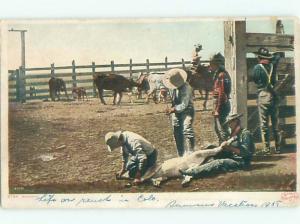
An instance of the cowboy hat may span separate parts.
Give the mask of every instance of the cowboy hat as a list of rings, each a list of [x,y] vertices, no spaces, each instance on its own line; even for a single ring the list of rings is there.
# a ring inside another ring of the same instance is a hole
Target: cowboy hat
[[[107,146],[109,152],[110,152],[116,148],[120,147],[119,143],[119,139],[121,135],[122,131],[118,131],[116,132],[108,132],[105,136],[105,143]]]
[[[187,78],[187,74],[184,70],[176,68],[167,71],[162,80],[164,85],[169,89],[176,89],[182,86],[186,82]]]
[[[259,51],[253,52],[253,53],[262,58],[269,59],[270,59],[274,56],[271,54],[270,54],[268,49],[264,47],[262,47],[257,50]]]
[[[225,125],[232,121],[236,119],[238,119],[244,115],[242,114],[232,113],[234,114],[230,114],[226,119],[226,120],[223,125]]]
[[[210,60],[211,63],[214,63],[224,65],[225,61],[225,59],[223,55],[219,52],[220,53],[215,54]]]

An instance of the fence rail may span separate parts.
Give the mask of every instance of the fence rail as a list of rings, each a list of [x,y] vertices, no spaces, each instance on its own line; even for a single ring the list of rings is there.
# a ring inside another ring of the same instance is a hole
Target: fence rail
[[[171,68],[190,66],[192,61],[186,61],[182,58],[181,61],[171,61],[169,62],[167,57],[165,57],[164,62],[151,62],[147,58],[145,63],[133,63],[132,59],[130,59],[128,64],[120,63],[116,63],[112,60],[110,64],[102,64],[96,65],[94,61],[89,65],[76,65],[74,59],[71,66],[55,66],[54,63],[47,67],[23,68],[21,67],[16,70],[9,70],[10,75],[9,80],[9,96],[11,101],[20,101],[25,102],[26,100],[37,99],[45,99],[49,97],[44,93],[49,93],[48,86],[49,78],[53,76],[56,77],[63,78],[67,86],[67,91],[71,91],[73,87],[79,85],[84,87],[88,90],[88,94],[96,95],[95,87],[93,84],[93,75],[110,73],[121,74],[123,75],[128,74],[131,76],[136,73],[145,72],[163,72]],[[79,69],[91,70],[90,71],[78,72]],[[208,60],[203,60],[202,63],[208,63]],[[36,90],[30,90],[30,87],[34,87]]]

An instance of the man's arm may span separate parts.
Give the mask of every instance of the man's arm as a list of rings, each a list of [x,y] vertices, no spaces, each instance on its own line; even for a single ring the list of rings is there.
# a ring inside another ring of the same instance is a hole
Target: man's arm
[[[250,76],[250,80],[248,81],[252,81],[256,84],[259,84],[259,82],[261,74],[261,69],[259,65],[256,65],[253,70],[253,71]]]
[[[185,86],[183,90],[179,93],[181,93],[181,103],[177,105],[174,107],[175,113],[179,113],[183,111],[188,107],[189,101],[190,101],[192,97],[192,93],[191,89],[187,86]]]
[[[122,164],[121,171],[119,173],[120,176],[124,174],[126,171],[126,165],[128,161],[128,158],[129,156],[124,147],[123,145],[121,149],[122,159]]]
[[[141,174],[142,170],[144,167],[147,160],[147,156],[143,149],[142,144],[137,141],[135,141],[134,146],[134,151],[136,152],[136,156],[138,163],[138,168],[136,173],[134,182],[137,184],[141,182]]]

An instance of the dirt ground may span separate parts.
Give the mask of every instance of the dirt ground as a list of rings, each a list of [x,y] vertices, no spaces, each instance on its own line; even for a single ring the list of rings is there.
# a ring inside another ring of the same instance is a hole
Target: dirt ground
[[[172,136],[170,120],[163,112],[166,107],[165,103],[157,104],[145,104],[140,101],[130,105],[125,97],[121,106],[111,106],[112,98],[107,98],[109,105],[101,105],[98,99],[91,99],[86,102],[79,101],[61,102],[29,102],[24,104],[10,103],[9,132],[9,184],[11,193],[51,193],[120,192],[210,191],[291,191],[296,189],[296,153],[289,153],[271,156],[267,158],[255,158],[251,170],[224,174],[194,181],[186,188],[181,188],[180,179],[170,180],[159,189],[149,185],[137,186],[129,188],[124,187],[128,181],[115,181],[115,173],[120,170],[121,162],[121,157],[118,151],[109,154],[104,144],[104,136],[108,131],[129,130],[139,133],[153,143],[159,150],[158,163],[170,158],[177,156],[174,141]],[[213,123],[210,110],[202,111],[202,100],[195,101],[196,115],[194,126],[198,148],[201,144],[216,143],[216,136],[213,130]]]

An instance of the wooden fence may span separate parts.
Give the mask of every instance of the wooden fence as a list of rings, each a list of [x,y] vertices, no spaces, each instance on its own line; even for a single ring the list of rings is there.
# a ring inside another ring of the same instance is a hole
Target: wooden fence
[[[257,58],[249,58],[249,53],[257,51],[259,47],[266,47],[273,52],[277,51],[290,52],[294,50],[294,35],[262,33],[246,33],[246,21],[229,21],[224,23],[224,36],[226,67],[229,72],[232,76],[233,81],[232,102],[234,112],[243,113],[243,125],[247,127],[252,131],[256,141],[258,143],[258,147],[262,147],[261,142],[257,106],[256,102],[257,96],[257,90],[255,84],[251,82],[250,75],[254,67],[257,62]],[[296,145],[296,123],[295,100],[295,74],[294,57],[287,57],[280,60],[279,66],[277,71],[279,80],[276,88],[281,98],[279,106],[280,129],[281,129],[286,145]]]
[[[76,65],[74,59],[71,66],[56,66],[53,64],[49,67],[26,68],[25,70],[20,67],[19,69],[9,71],[9,97],[10,101],[16,101],[25,102],[26,100],[39,99],[49,99],[49,91],[48,82],[51,76],[63,78],[66,83],[68,93],[72,92],[72,87],[79,86],[86,87],[88,96],[96,96],[96,90],[93,84],[93,75],[104,73],[113,73],[131,76],[136,73],[145,72],[147,73],[165,71],[171,68],[188,66],[192,63],[183,59],[181,61],[169,62],[167,56],[163,62],[155,63],[150,63],[148,58],[145,63],[133,63],[132,59],[130,59],[129,64],[117,64],[112,60],[110,64],[96,65],[94,61],[89,65]],[[35,87],[34,91],[29,87]]]

